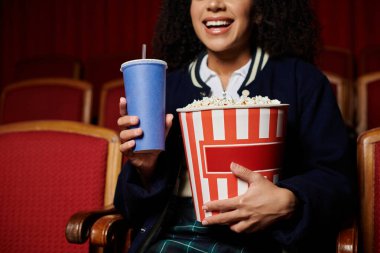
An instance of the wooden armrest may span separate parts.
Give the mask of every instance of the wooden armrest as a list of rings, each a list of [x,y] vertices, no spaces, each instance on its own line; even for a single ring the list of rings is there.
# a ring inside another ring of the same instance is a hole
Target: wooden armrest
[[[129,248],[131,237],[131,230],[123,216],[120,214],[110,214],[102,217],[95,222],[91,230],[90,239],[90,243],[94,245],[106,248],[113,248],[113,252],[126,252]]]
[[[339,253],[357,253],[358,247],[358,228],[356,224],[357,223],[353,223],[351,227],[345,228],[340,231],[337,238],[337,248],[336,252]]]
[[[81,244],[87,241],[90,233],[90,229],[97,219],[105,215],[116,213],[116,209],[112,206],[108,206],[103,209],[90,211],[82,211],[78,212],[71,216],[66,226],[66,238],[68,242],[72,243]]]

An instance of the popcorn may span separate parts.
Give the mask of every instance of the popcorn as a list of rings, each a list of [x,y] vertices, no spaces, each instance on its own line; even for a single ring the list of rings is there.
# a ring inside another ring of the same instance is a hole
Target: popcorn
[[[195,100],[190,104],[189,104],[185,107],[182,109],[192,109],[206,107],[217,107],[236,106],[240,106],[261,105],[278,105],[282,103],[279,100],[275,99],[272,100],[267,97],[259,96],[252,97],[242,96],[241,97],[237,99],[229,98],[223,98],[215,97],[211,96],[213,97],[205,97],[204,96],[202,100]]]

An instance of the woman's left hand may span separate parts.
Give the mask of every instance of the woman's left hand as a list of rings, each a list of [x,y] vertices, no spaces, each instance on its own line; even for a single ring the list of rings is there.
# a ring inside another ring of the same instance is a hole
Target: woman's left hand
[[[265,228],[279,220],[289,218],[295,210],[297,199],[293,192],[285,188],[280,188],[261,175],[235,163],[231,163],[231,171],[239,178],[249,183],[249,188],[245,194],[230,199],[213,201],[204,204],[203,208],[208,211],[220,211],[219,214],[205,218],[202,222],[203,225],[222,224],[228,224],[232,230],[238,233],[245,232],[254,232]]]

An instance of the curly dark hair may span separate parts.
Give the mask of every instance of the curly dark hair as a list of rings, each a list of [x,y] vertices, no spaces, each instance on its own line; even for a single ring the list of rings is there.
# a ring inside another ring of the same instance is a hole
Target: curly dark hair
[[[318,50],[320,41],[319,24],[316,17],[309,0],[253,0],[254,2],[251,14],[254,24],[251,41],[252,49],[258,46],[264,49],[271,57],[290,56],[295,56],[312,63]],[[201,51],[205,50],[204,46],[197,37],[192,26],[190,11],[191,0],[163,0],[153,39],[153,49],[155,57],[166,60],[170,69],[174,69],[182,67],[192,61]]]

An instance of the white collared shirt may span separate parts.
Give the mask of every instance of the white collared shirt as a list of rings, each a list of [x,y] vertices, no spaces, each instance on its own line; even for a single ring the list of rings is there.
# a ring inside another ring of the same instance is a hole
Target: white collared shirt
[[[212,70],[207,66],[208,54],[202,60],[200,68],[200,77],[204,83],[211,88],[211,96],[220,97],[224,97],[225,94],[227,98],[238,99],[240,96],[238,92],[248,73],[250,64],[252,60],[251,59],[243,66],[239,69],[233,72],[228,83],[226,91],[224,90],[220,79],[218,75]]]

